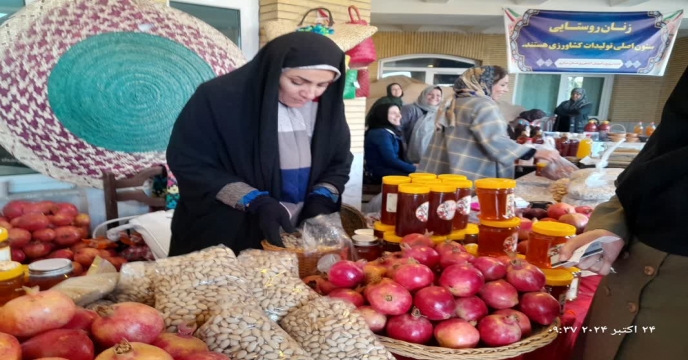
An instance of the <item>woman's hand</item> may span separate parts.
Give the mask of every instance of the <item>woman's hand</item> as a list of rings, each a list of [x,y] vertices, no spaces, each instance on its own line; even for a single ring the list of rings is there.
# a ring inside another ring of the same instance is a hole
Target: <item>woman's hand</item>
[[[285,207],[278,201],[268,196],[261,196],[252,201],[248,206],[248,212],[259,217],[259,227],[270,244],[284,248],[284,246],[280,233],[280,228],[289,233],[295,232],[295,228],[291,223],[289,213]]]
[[[558,151],[554,150],[548,150],[540,149],[539,151],[538,149],[534,155],[534,158],[539,160],[543,160],[551,162],[555,162],[556,161],[561,157]]]
[[[608,236],[620,238],[616,241],[601,244],[603,251],[601,255],[594,256],[582,259],[580,263],[575,266],[583,270],[587,270],[602,275],[610,274],[613,264],[624,247],[624,241],[615,234],[605,230],[599,229],[586,232],[568,241],[560,251],[560,260],[568,260],[575,250],[599,238]]]

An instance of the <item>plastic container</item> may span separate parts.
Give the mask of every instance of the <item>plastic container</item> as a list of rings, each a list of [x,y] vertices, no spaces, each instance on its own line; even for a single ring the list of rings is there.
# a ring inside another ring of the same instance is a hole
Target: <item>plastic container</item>
[[[444,182],[457,187],[456,191],[457,207],[455,216],[453,222],[452,229],[453,231],[465,229],[468,223],[471,210],[471,205],[473,182],[469,180],[452,180]]]
[[[396,252],[401,251],[400,244],[403,238],[396,235],[395,232],[386,232],[383,237],[382,248],[383,252]]]
[[[453,222],[457,208],[457,187],[449,183],[434,184],[430,186],[429,203],[429,210],[427,227],[427,231],[431,232],[435,235],[444,236],[449,235],[452,231]]]
[[[591,155],[592,154],[593,142],[592,138],[588,135],[586,138],[581,140],[578,146],[578,148],[577,152],[575,156],[580,159],[582,159]]]
[[[13,299],[23,295],[22,287],[24,286],[25,276],[24,267],[19,262],[11,261],[0,261],[0,306],[1,306]]]
[[[576,235],[576,228],[571,225],[557,222],[547,221],[540,221],[533,224],[529,237],[528,248],[526,254],[526,260],[530,263],[541,268],[547,269],[551,267],[550,255],[557,246],[565,243],[570,238]]]
[[[516,217],[505,221],[491,221],[481,219],[479,227],[479,247],[478,252],[480,256],[489,256],[496,257],[516,253],[518,241],[518,233],[521,222],[520,218]]]
[[[570,270],[566,269],[542,269],[546,277],[546,281],[545,290],[556,299],[557,299],[560,305],[560,313],[563,314],[564,309],[567,299],[567,294],[574,279],[574,276]]]
[[[645,135],[649,137],[650,136],[653,134],[656,129],[656,126],[654,122],[650,122],[652,123],[645,129]]]
[[[380,240],[371,235],[353,235],[352,240],[358,259],[364,259],[368,261],[373,261],[379,258],[382,254],[382,245]]]
[[[494,178],[486,178],[475,181],[476,191],[481,208],[480,218],[489,221],[502,221],[512,219],[515,215],[515,199],[514,190],[516,186],[516,181],[512,179]]]
[[[442,175],[438,175],[438,179],[439,179],[444,182],[448,181],[461,180],[467,180],[467,177],[463,175],[455,174],[440,174]]]
[[[642,122],[638,122],[634,128],[634,133],[638,135],[643,135],[644,131],[644,128]]]
[[[412,173],[407,177],[411,178],[411,180],[419,178],[428,178],[433,179],[437,178],[437,175],[436,174],[428,173]]]
[[[400,184],[399,188],[397,222],[395,229],[396,235],[402,237],[414,233],[425,234],[427,226],[429,207],[429,199],[430,187],[417,184]]]
[[[358,229],[354,231],[354,234],[357,235],[363,235],[374,236],[374,229],[366,228],[362,228],[364,229]]]
[[[386,225],[379,221],[374,223],[374,236],[378,239],[382,240],[384,235],[384,233],[392,231],[392,233],[395,229],[395,225]]]
[[[11,261],[11,251],[9,242],[8,237],[8,230],[4,228],[0,227],[0,261]]]
[[[536,165],[536,176],[543,176],[542,173],[543,171],[549,163],[550,162],[544,161],[538,161]]]
[[[41,291],[47,290],[67,279],[73,276],[73,266],[71,261],[67,259],[47,259],[34,262],[29,265],[29,276],[28,287],[40,286],[39,287]]]
[[[381,216],[380,220],[383,224],[392,226],[396,225],[396,220],[398,196],[398,185],[412,182],[409,177],[401,176],[387,176],[382,178],[382,193]]]

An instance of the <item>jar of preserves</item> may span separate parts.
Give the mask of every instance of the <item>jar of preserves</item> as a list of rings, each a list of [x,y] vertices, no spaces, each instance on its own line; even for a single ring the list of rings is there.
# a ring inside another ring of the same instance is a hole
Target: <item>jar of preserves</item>
[[[516,253],[518,238],[518,233],[521,221],[519,217],[515,217],[510,220],[502,221],[498,221],[480,220],[479,231],[478,252],[480,256],[488,256],[495,257],[514,254]]]
[[[439,244],[447,241],[448,240],[448,236],[444,235],[433,235],[429,237],[432,240],[434,245],[438,245]]]
[[[545,290],[559,302],[560,306],[560,314],[563,314],[564,308],[566,303],[567,295],[574,277],[571,271],[567,269],[542,269],[546,277],[546,281]]]
[[[384,233],[392,231],[392,233],[395,229],[395,225],[388,225],[384,224],[380,221],[378,221],[374,223],[374,235],[377,239],[382,240],[383,240]]]
[[[428,178],[432,179],[437,178],[437,176],[436,174],[428,173],[412,173],[407,177],[411,178],[411,180],[418,178]]]
[[[477,244],[479,240],[479,226],[475,224],[469,223],[464,230],[465,235],[464,236],[464,243],[467,244]]]
[[[489,221],[498,221],[509,220],[515,217],[515,199],[514,190],[516,186],[516,181],[512,179],[494,178],[484,178],[475,181],[476,191],[480,205],[480,218]]]
[[[543,171],[548,164],[549,164],[548,162],[543,160],[544,161],[538,161],[536,165],[536,176],[543,176]]]
[[[571,284],[567,293],[567,301],[573,301],[577,299],[578,295],[580,282],[582,276],[582,272],[579,268],[573,267],[567,268],[572,274],[574,278]]]
[[[354,234],[357,235],[361,235],[374,236],[374,229],[370,228],[361,228],[363,229],[358,229],[354,231]]]
[[[438,179],[439,179],[444,182],[448,181],[459,180],[467,180],[467,177],[463,175],[455,174],[440,174],[442,175],[438,175]]]
[[[31,287],[38,286],[41,291],[47,290],[67,279],[73,276],[73,267],[72,262],[68,259],[48,259],[44,260],[40,260],[29,264],[29,277],[28,286]]]
[[[399,187],[399,192],[397,222],[395,229],[396,235],[402,237],[413,233],[424,234],[427,228],[429,205],[429,197],[430,189],[428,186],[416,184],[401,184]]]
[[[397,235],[393,232],[387,232],[383,235],[383,239],[382,248],[383,252],[396,252],[401,251],[400,245],[403,238]]]
[[[382,224],[394,226],[396,224],[396,220],[398,192],[398,186],[401,184],[410,183],[411,181],[410,177],[400,176],[385,176],[382,180],[382,193],[381,216],[380,220]]]
[[[364,259],[368,261],[373,261],[379,258],[382,254],[382,248],[381,241],[373,236],[367,235],[353,235],[352,240],[358,259]]]
[[[557,246],[562,245],[570,238],[576,235],[576,229],[573,225],[550,221],[540,221],[533,224],[529,237],[528,247],[526,254],[526,260],[530,263],[541,268],[552,268],[550,256],[557,253]]]
[[[11,255],[11,251],[9,242],[8,237],[8,230],[4,228],[0,227],[0,261],[10,261],[12,260]]]
[[[25,274],[23,266],[18,262],[6,260],[4,261],[0,261],[0,306],[1,306],[13,299],[23,295],[23,288],[25,280]]]
[[[448,180],[443,182],[456,186],[456,195],[457,207],[452,226],[452,230],[460,230],[465,229],[468,224],[468,222],[471,210],[471,205],[473,182],[469,180]]]
[[[435,235],[446,236],[452,232],[453,220],[455,216],[457,205],[456,193],[457,188],[449,183],[434,184],[430,186],[429,203],[429,210],[427,227],[427,231],[431,232]]]
[[[465,230],[453,230],[447,237],[448,240],[455,241],[459,243],[463,244],[465,239]]]

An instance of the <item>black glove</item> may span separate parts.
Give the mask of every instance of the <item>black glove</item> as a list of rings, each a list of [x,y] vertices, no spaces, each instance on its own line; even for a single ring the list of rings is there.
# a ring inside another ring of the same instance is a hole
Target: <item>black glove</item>
[[[261,196],[250,202],[247,209],[249,213],[258,216],[260,228],[269,243],[276,246],[285,247],[280,234],[280,226],[286,233],[294,233],[295,229],[290,220],[289,213],[285,207],[281,203],[269,196]]]
[[[339,208],[339,204],[334,202],[331,198],[321,195],[316,194],[308,197],[305,202],[304,206],[301,212],[300,217],[301,222],[314,217],[325,214],[325,215],[330,214],[337,212]]]

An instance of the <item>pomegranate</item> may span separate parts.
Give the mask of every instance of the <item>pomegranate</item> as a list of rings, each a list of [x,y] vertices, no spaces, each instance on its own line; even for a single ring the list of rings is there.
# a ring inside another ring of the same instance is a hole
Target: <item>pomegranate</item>
[[[20,249],[15,248],[11,248],[11,260],[14,261],[22,263],[24,262],[26,258],[26,254]]]
[[[412,292],[425,287],[432,285],[435,279],[435,276],[432,270],[427,266],[414,261],[407,264],[399,266],[394,272],[393,280]]]
[[[14,200],[9,202],[3,207],[2,212],[5,217],[10,220],[22,216],[24,213],[24,209],[29,203],[28,201],[18,200]]]
[[[339,288],[331,291],[328,295],[329,297],[334,298],[340,299],[348,302],[352,304],[356,307],[364,306],[365,300],[361,294],[354,290],[350,289],[343,288]]]
[[[451,292],[444,287],[434,286],[430,286],[420,290],[415,294],[413,304],[420,312],[424,316],[433,321],[441,320],[445,320],[455,316],[455,308],[456,306],[454,298]]]
[[[481,320],[478,325],[478,329],[482,340],[486,345],[493,347],[505,346],[519,341],[522,336],[517,317],[516,316],[494,315],[488,315]]]
[[[52,243],[41,242],[37,241],[32,241],[22,248],[22,249],[26,256],[33,259],[37,259],[46,256],[52,251],[53,247]]]
[[[88,268],[93,262],[96,257],[100,255],[100,251],[98,249],[85,247],[75,251],[74,260],[82,265],[83,267]]]
[[[506,255],[502,255],[495,258],[497,260],[503,264],[506,266],[504,267],[508,267],[512,259],[510,256]]]
[[[548,217],[557,220],[562,216],[568,214],[575,212],[575,208],[569,204],[563,203],[555,203],[557,204],[550,205],[547,209],[547,213]]]
[[[34,213],[47,215],[50,214],[51,210],[55,203],[51,201],[38,201],[40,202],[31,203],[27,205],[24,209],[24,214]]]
[[[328,272],[328,280],[337,287],[349,288],[353,288],[362,283],[365,278],[365,276],[361,266],[352,261],[347,260],[343,260],[332,265]]]
[[[84,271],[83,267],[81,264],[74,261],[72,261],[73,268],[73,272],[74,276],[79,276],[83,275]]]
[[[527,252],[529,241],[530,240],[526,240],[519,242],[517,246],[517,253],[525,255]]]
[[[452,249],[452,252],[446,252],[440,256],[440,266],[444,269],[452,265],[459,264],[463,264],[472,262],[476,258],[472,254],[462,251],[459,249]]]
[[[67,214],[73,218],[80,214],[79,213],[78,209],[74,204],[68,203],[56,203],[51,209],[51,213],[55,215],[59,213]]]
[[[73,360],[93,360],[94,356],[94,344],[84,331],[72,329],[58,329],[51,330],[36,336],[23,343],[21,347],[24,360],[29,360],[47,357],[64,357]]]
[[[82,330],[86,332],[90,332],[91,326],[93,322],[99,315],[94,311],[78,307],[76,310],[74,317],[66,325],[61,328],[66,329],[71,329]]]
[[[13,226],[15,226],[32,232],[43,229],[47,228],[50,223],[47,217],[41,213],[28,213],[18,218],[14,219],[16,222]]]
[[[180,357],[174,360],[232,360],[227,356],[220,353],[207,351],[209,352],[199,352],[184,356]]]
[[[78,242],[81,238],[81,234],[79,229],[73,226],[62,226],[55,229],[55,241],[58,245],[63,246],[69,246],[73,245]]]
[[[46,242],[54,241],[55,237],[55,232],[53,229],[47,228],[45,229],[38,230],[33,232],[32,237],[35,240]]]
[[[487,282],[481,289],[479,293],[480,298],[490,307],[496,309],[504,309],[513,307],[518,304],[518,291],[510,284],[504,280],[497,280],[495,281]]]
[[[520,241],[527,240],[529,239],[529,235],[532,228],[533,222],[529,219],[523,218],[519,227],[518,236],[518,240]]]
[[[435,250],[441,255],[446,252],[450,252],[454,250],[454,249],[458,249],[460,251],[466,251],[465,247],[459,243],[455,241],[450,240],[446,240],[446,241],[440,243],[435,246]]]
[[[419,344],[426,344],[432,339],[433,333],[433,324],[419,313],[418,309],[414,309],[411,314],[405,314],[394,316],[388,319],[386,329],[387,335],[391,338],[402,341]]]
[[[47,258],[62,258],[66,259],[73,260],[74,256],[74,254],[70,249],[66,248],[67,249],[61,249],[54,251],[49,254]]]
[[[78,227],[86,227],[90,226],[91,222],[90,216],[88,214],[82,213],[77,215],[74,219],[74,220],[73,224]]]
[[[361,315],[366,322],[370,329],[373,333],[378,333],[384,330],[387,322],[387,317],[383,314],[379,312],[372,307],[368,306],[360,306],[357,310]]]
[[[589,217],[583,214],[575,213],[571,213],[573,214],[569,214],[563,215],[560,219],[559,217],[559,222],[571,225],[576,228],[576,234],[582,234],[584,231],[589,221]]]
[[[387,315],[399,315],[409,311],[413,303],[413,299],[409,291],[405,288],[392,280],[386,278],[378,283],[368,285],[365,290],[365,297],[373,308],[380,313]]]
[[[514,316],[517,318],[519,326],[521,330],[521,337],[525,338],[531,335],[532,331],[532,327],[530,319],[523,313],[519,311],[512,309],[503,309],[501,310],[496,310],[493,314],[497,315]]]
[[[488,309],[484,301],[476,296],[461,298],[456,299],[456,307],[455,311],[457,316],[462,319],[471,322],[476,322],[488,315]]]
[[[540,291],[545,286],[546,278],[545,274],[537,267],[521,259],[513,259],[507,269],[506,280],[518,291],[523,292]]]
[[[401,252],[397,252],[393,253],[389,252],[385,252],[381,258],[382,260],[380,264],[386,268],[386,277],[392,277],[392,273],[395,266],[407,263],[407,259],[403,258]]]
[[[137,342],[128,342],[127,340],[123,340],[122,342],[106,350],[96,357],[95,360],[174,360],[170,355],[163,350],[157,347],[143,343]],[[198,359],[195,356],[194,359]]]
[[[7,360],[22,360],[21,347],[19,342],[14,336],[4,333],[0,333],[0,359]]]
[[[101,317],[94,319],[91,329],[94,339],[101,345],[105,347],[112,346],[125,339],[129,341],[149,344],[157,338],[163,330],[165,325],[162,317],[157,310],[144,304],[129,302],[125,302],[109,306],[100,306],[95,310]]]
[[[10,228],[8,231],[8,237],[9,243],[11,247],[19,248],[23,248],[25,246],[30,242],[32,238],[32,234],[28,230],[17,228]]]
[[[151,345],[161,348],[175,359],[195,353],[200,352],[207,352],[209,350],[205,342],[192,336],[197,326],[195,322],[192,322],[188,324],[181,324],[178,328],[178,333],[161,333],[158,337]]]
[[[548,293],[542,292],[531,292],[523,295],[521,299],[520,310],[531,320],[541,325],[548,326],[560,315],[560,304],[553,296]]]
[[[435,327],[434,332],[435,339],[436,339],[441,347],[456,349],[463,349],[476,347],[480,340],[480,334],[476,327],[463,319],[450,319],[441,322]]]
[[[401,243],[403,245],[407,245],[411,247],[421,246],[434,247],[434,242],[430,238],[422,234],[419,234],[410,234],[403,237]]]
[[[387,269],[382,263],[380,259],[367,263],[363,266],[363,270],[365,278],[364,283],[368,284],[382,278],[387,273]]]
[[[51,224],[57,227],[63,226],[67,226],[72,224],[74,220],[74,217],[69,215],[70,214],[62,213],[57,213],[57,214],[49,216],[48,217]]]
[[[9,221],[5,220],[0,220],[0,227],[5,228],[7,230],[12,229],[10,228],[14,228],[13,227]]]
[[[506,274],[507,269],[506,265],[497,259],[492,257],[482,256],[475,259],[472,264],[476,268],[483,274],[485,281],[492,281],[502,279]]]
[[[442,273],[439,279],[439,285],[448,289],[454,296],[461,297],[467,297],[476,295],[484,284],[485,282],[483,275],[477,268],[469,264],[464,264],[460,265],[453,265],[446,268]]]
[[[58,291],[49,290],[40,292],[38,287],[30,288],[25,287],[26,295],[21,296],[10,301],[0,308],[0,331],[18,337],[30,337],[49,330],[57,329],[67,324],[72,318],[76,311],[76,307],[73,301],[69,297]]]
[[[574,209],[576,213],[582,214],[589,218],[592,214],[594,210],[592,207],[588,206],[577,206],[579,207],[575,207]]]
[[[402,244],[402,255],[406,258],[410,258],[415,260],[422,264],[427,266],[433,269],[439,262],[440,256],[434,248],[427,246],[418,246],[412,247],[408,245]]]

